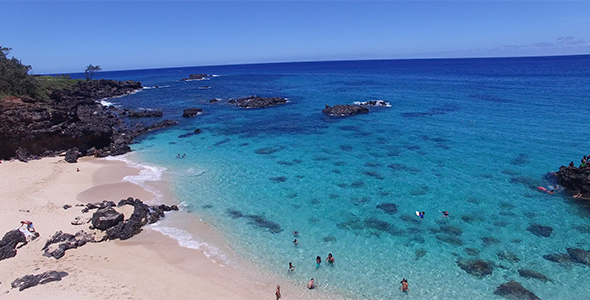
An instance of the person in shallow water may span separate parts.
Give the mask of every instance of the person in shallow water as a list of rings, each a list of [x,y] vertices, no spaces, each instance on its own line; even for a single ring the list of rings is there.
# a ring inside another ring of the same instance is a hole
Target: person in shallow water
[[[326,262],[332,264],[336,261],[335,260],[332,255],[332,253],[329,253],[327,259],[326,257]]]
[[[289,270],[287,270],[291,272],[294,271],[296,266],[293,265],[292,262],[289,262]]]
[[[443,217],[448,217],[449,216],[449,212],[447,211],[443,211],[441,212],[443,215]]]
[[[316,267],[319,268],[322,261],[320,256],[317,256],[316,259]]]
[[[293,243],[296,247],[298,244],[298,243],[297,239],[295,239],[294,238]]]
[[[400,287],[402,288],[400,288],[402,292],[408,292],[409,290],[409,285],[406,279],[404,277],[401,282],[400,282],[402,286]]]
[[[425,212],[419,212],[418,216],[422,219],[424,218]]]
[[[311,290],[311,289],[315,289],[316,287],[315,282],[314,284],[314,280],[312,277],[311,280],[308,282],[307,287],[307,288]]]

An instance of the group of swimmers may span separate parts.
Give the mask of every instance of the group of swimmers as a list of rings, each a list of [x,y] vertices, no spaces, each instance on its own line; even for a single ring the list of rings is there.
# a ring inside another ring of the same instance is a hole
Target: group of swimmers
[[[182,155],[182,157],[179,153],[177,156],[177,158],[183,158],[187,155],[185,154]]]

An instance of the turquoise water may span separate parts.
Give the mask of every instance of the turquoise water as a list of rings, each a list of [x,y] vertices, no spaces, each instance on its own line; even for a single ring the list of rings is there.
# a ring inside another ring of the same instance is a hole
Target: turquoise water
[[[590,153],[588,106],[590,99],[590,56],[569,57],[492,59],[329,62],[210,67],[132,71],[103,73],[102,77],[139,80],[150,88],[126,97],[108,100],[125,108],[151,107],[164,109],[164,117],[179,120],[180,126],[146,136],[133,147],[135,161],[154,166],[154,173],[164,173],[179,201],[202,219],[218,228],[241,256],[280,276],[280,280],[303,284],[313,276],[322,290],[342,293],[353,299],[503,299],[493,294],[498,285],[514,279],[543,299],[590,299],[589,267],[577,264],[565,266],[543,259],[544,254],[564,253],[567,246],[589,249],[589,210],[575,202],[565,193],[550,195],[538,191],[536,187],[553,185],[545,175]],[[322,116],[323,106],[380,99],[391,103],[391,108],[371,108],[369,114],[340,119]],[[288,97],[286,105],[257,110],[242,110],[224,103],[226,99],[251,95]],[[492,274],[480,279],[464,272],[455,261],[478,257],[494,264]],[[169,228],[162,224],[160,230],[177,237],[185,246],[203,249],[198,234]],[[554,228],[550,237],[538,237],[525,229],[533,222]],[[529,269],[543,273],[553,280],[548,282],[520,277],[517,269]],[[180,118],[183,108],[202,107],[205,114],[189,119]],[[186,82],[177,81],[193,73],[216,74],[210,80]],[[398,211],[390,215],[376,206],[385,203],[395,203]],[[408,278],[411,293],[404,295],[399,290],[401,278]],[[501,260],[497,254],[502,251],[512,252],[519,261]],[[203,133],[184,138],[178,136],[200,127]],[[329,252],[337,261],[332,267],[324,262]],[[222,257],[211,244],[206,246],[211,255]],[[478,249],[478,256],[467,255],[465,248]],[[296,271],[287,275],[288,262],[297,266]],[[298,246],[293,245],[293,231],[299,231]],[[423,220],[414,215],[417,210],[427,212]],[[324,261],[317,269],[314,257],[321,256]],[[494,237],[493,243],[485,244],[483,237]],[[450,218],[443,218],[440,211],[449,210]],[[219,103],[209,104],[211,98],[222,98]]]

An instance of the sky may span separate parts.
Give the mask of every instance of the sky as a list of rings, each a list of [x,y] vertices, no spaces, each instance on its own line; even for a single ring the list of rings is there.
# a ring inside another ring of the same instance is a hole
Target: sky
[[[493,57],[590,54],[590,1],[317,1],[22,1],[1,1],[2,21],[0,28],[0,46],[12,48],[9,57],[14,56],[33,68],[32,73],[37,74],[81,72],[90,64],[101,66],[103,70],[119,70],[214,65],[301,61],[380,59]]]

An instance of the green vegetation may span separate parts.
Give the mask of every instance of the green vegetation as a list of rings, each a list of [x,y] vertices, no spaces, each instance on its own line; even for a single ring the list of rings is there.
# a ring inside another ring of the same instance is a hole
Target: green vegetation
[[[95,72],[98,71],[102,70],[101,66],[97,65],[98,66],[94,66],[90,64],[87,68],[84,74],[85,77],[87,81],[93,80],[92,79],[92,78]]]
[[[40,101],[48,101],[50,93],[54,90],[71,87],[81,80],[71,80],[69,75],[63,74],[56,77],[46,76],[35,76],[27,74],[31,69],[31,65],[23,65],[20,60],[14,57],[10,59],[7,57],[11,49],[0,46],[0,99],[8,96],[23,97],[28,97]]]

